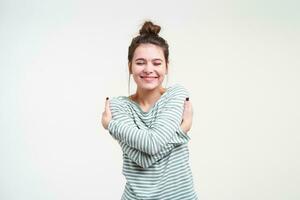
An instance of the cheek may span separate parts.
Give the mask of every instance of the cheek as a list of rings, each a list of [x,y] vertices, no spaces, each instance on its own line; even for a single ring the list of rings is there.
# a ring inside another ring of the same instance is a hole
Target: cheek
[[[137,74],[142,73],[140,72],[144,69],[143,68],[139,66],[133,65],[131,68],[131,70],[133,74]]]
[[[158,70],[159,74],[161,75],[165,75],[167,71],[166,68],[161,68],[163,69]]]
[[[135,72],[133,72],[132,76],[134,80],[138,82],[142,81],[142,78],[141,78],[139,73]]]

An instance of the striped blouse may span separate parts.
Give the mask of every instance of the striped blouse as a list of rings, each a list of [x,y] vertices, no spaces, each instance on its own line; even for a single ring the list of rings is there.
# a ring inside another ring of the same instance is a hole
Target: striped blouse
[[[112,137],[117,140],[121,147],[123,152],[123,174],[126,178],[126,183],[122,197],[122,200],[196,200],[198,199],[194,186],[192,174],[189,163],[189,157],[188,142],[190,138],[180,127],[184,105],[185,98],[189,96],[188,91],[182,86],[178,84],[167,87],[167,89],[150,109],[146,112],[142,110],[138,104],[126,96],[120,96],[111,98],[110,103],[110,107],[112,114],[112,119],[109,123],[108,130]]]

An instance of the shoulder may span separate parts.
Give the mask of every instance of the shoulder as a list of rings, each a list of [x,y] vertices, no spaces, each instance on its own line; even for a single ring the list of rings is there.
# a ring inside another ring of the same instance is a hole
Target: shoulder
[[[110,97],[110,99],[109,99],[111,103],[119,103],[117,104],[123,103],[124,99],[123,101],[124,97],[125,96],[112,96],[114,97]]]
[[[115,109],[122,108],[126,107],[127,104],[125,98],[127,97],[123,96],[115,96],[111,97],[109,101],[110,107],[111,109]]]
[[[178,83],[177,83],[170,86],[169,91],[169,98],[184,98],[184,99],[190,95],[187,89],[182,85]]]

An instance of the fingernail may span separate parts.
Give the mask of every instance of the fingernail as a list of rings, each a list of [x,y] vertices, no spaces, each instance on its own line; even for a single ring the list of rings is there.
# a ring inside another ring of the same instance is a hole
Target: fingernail
[[[187,96],[186,101],[189,101],[189,97],[188,98]]]
[[[110,99],[108,98],[110,97],[106,97],[106,100]]]

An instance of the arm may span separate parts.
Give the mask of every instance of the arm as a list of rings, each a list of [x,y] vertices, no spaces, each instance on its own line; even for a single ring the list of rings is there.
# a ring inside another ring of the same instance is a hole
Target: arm
[[[113,119],[109,122],[108,129],[111,135],[116,139],[124,143],[133,148],[141,151],[151,155],[154,155],[161,151],[167,143],[175,136],[176,138],[176,131],[180,128],[180,124],[182,120],[183,106],[185,98],[188,97],[188,93],[183,87],[179,86],[170,91],[169,99],[160,111],[152,125],[149,129],[142,130],[135,126],[131,126],[130,124],[126,123],[131,119],[128,113],[124,109],[121,105],[117,106],[112,105],[110,106],[112,110],[116,111],[115,113],[118,119]]]
[[[154,155],[150,155],[144,152],[138,150],[129,146],[125,143],[121,141],[118,141],[121,147],[123,152],[135,163],[143,168],[147,168],[151,166],[157,161],[169,154],[172,149],[173,149],[177,146],[187,143],[190,139],[190,137],[180,129],[177,133],[178,134],[178,138],[172,142],[169,143],[164,146],[161,150],[161,151]]]

